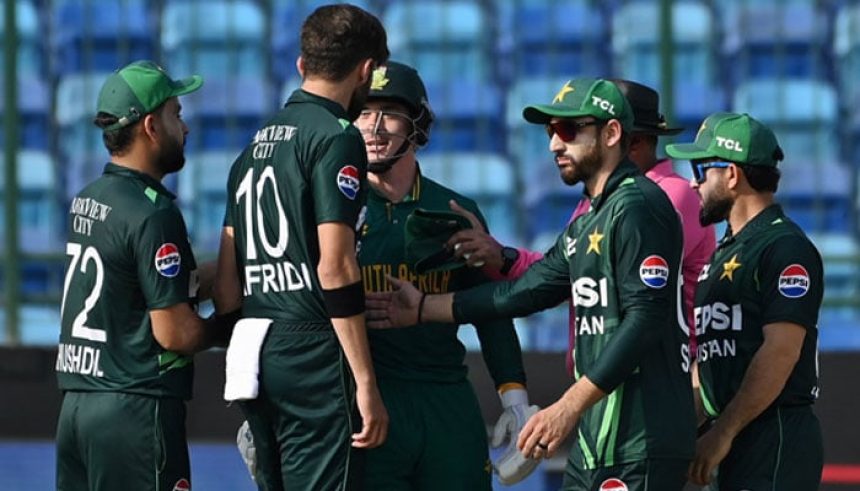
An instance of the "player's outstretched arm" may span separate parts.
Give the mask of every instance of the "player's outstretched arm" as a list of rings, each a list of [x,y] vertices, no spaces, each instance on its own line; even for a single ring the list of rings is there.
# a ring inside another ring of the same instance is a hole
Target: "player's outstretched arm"
[[[379,392],[371,360],[365,324],[363,289],[354,246],[354,232],[348,225],[338,222],[321,223],[317,228],[320,247],[320,261],[317,271],[328,311],[336,334],[355,378],[357,403],[362,420],[361,432],[352,435],[354,447],[371,448],[381,445],[386,439],[388,428],[388,416]]]
[[[408,281],[403,280],[387,275],[387,279],[393,285],[393,292],[368,293],[365,300],[367,311],[367,324],[369,328],[384,329],[411,326],[426,322],[454,322],[452,309],[453,299],[453,294],[428,294],[421,292]]]

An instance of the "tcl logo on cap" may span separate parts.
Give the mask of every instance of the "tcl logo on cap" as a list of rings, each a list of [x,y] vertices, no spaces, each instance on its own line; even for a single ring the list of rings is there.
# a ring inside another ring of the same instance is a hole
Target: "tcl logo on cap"
[[[190,491],[191,487],[190,483],[187,479],[183,478],[179,480],[178,480],[174,486],[172,491]]]
[[[360,182],[358,169],[354,166],[350,165],[346,165],[340,169],[337,175],[337,185],[340,191],[349,199],[354,200],[356,197],[360,188]]]
[[[629,491],[628,487],[622,480],[615,478],[609,478],[601,483],[599,490],[602,491]]]
[[[163,276],[170,278],[176,277],[180,273],[181,257],[178,247],[172,243],[165,243],[159,247],[155,254],[154,263],[156,270]]]

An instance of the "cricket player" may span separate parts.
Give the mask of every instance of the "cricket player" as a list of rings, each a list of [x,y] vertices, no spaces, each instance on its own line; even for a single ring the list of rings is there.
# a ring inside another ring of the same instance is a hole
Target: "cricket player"
[[[64,491],[93,491],[175,489],[192,489],[185,429],[185,400],[190,399],[193,374],[192,354],[229,337],[223,318],[204,322],[196,313],[198,292],[211,290],[214,267],[202,274],[195,261],[181,213],[174,202],[175,196],[160,183],[164,175],[179,171],[184,165],[184,144],[188,129],[181,117],[180,96],[199,89],[203,82],[199,75],[176,81],[152,61],[137,61],[109,75],[99,92],[95,124],[103,130],[103,141],[111,156],[102,176],[79,192],[71,201],[66,273],[61,310],[61,327],[56,372],[63,399],[57,430],[57,489]]]
[[[428,324],[417,318],[412,326],[399,330],[369,331],[371,353],[382,396],[390,417],[389,438],[383,446],[369,451],[365,490],[491,490],[491,467],[488,459],[487,436],[478,402],[468,378],[464,361],[465,349],[457,338],[458,322]],[[355,124],[362,134],[369,157],[369,187],[367,220],[362,228],[359,258],[366,293],[392,290],[387,274],[409,282],[425,293],[445,293],[490,281],[477,269],[465,267],[418,271],[405,252],[411,244],[407,224],[410,214],[419,209],[447,212],[452,199],[468,209],[486,226],[476,203],[422,175],[415,154],[428,141],[433,115],[423,82],[413,67],[391,61],[375,70],[369,97]],[[538,409],[529,406],[519,341],[510,318],[479,322],[475,325],[486,363],[499,391],[504,413],[496,429],[496,446],[507,436],[512,442],[509,452],[499,459],[496,469],[502,482],[510,485],[526,477],[539,461],[522,457],[513,444],[526,418]]]
[[[396,291],[368,297],[370,325],[377,328],[402,326],[419,315],[426,321],[471,322],[492,318],[526,315],[558,304],[572,294],[577,313],[575,383],[557,402],[533,416],[519,435],[518,446],[525,456],[539,458],[552,457],[575,426],[579,431],[568,458],[563,485],[564,490],[624,489],[635,490],[681,490],[686,480],[686,470],[693,455],[695,424],[690,378],[682,369],[679,347],[687,338],[678,325],[682,318],[679,280],[683,241],[680,220],[665,193],[625,158],[633,125],[632,109],[616,85],[607,80],[584,79],[568,81],[549,104],[527,106],[522,113],[526,121],[544,126],[563,181],[570,185],[583,181],[591,206],[587,212],[574,220],[558,238],[553,248],[516,281],[489,284],[453,293],[423,296],[408,283],[392,278]]]
[[[228,184],[228,201],[221,243],[215,294],[217,312],[228,312],[241,308],[243,319],[236,327],[229,349],[250,346],[249,340],[262,330],[265,334],[256,348],[235,359],[259,364],[258,393],[239,399],[257,446],[256,483],[261,490],[357,490],[363,485],[364,449],[379,446],[386,438],[388,418],[379,393],[369,351],[364,319],[364,292],[356,256],[356,232],[364,218],[367,156],[360,133],[351,123],[359,115],[369,91],[373,69],[388,59],[386,33],[378,19],[364,10],[346,3],[319,7],[304,21],[301,31],[301,54],[296,64],[303,81],[281,110],[265,123],[231,168]]]
[[[699,409],[708,419],[707,430],[698,440],[695,459],[690,468],[690,479],[696,484],[712,483],[712,490],[818,490],[823,464],[821,429],[812,407],[819,394],[818,380],[817,323],[823,295],[823,265],[818,249],[774,201],[780,175],[777,165],[784,155],[772,130],[747,114],[717,113],[705,118],[693,143],[668,145],[667,152],[675,158],[690,160],[693,170],[691,185],[702,198],[701,220],[704,225],[728,220],[728,231],[701,275],[695,305],[701,401]]]

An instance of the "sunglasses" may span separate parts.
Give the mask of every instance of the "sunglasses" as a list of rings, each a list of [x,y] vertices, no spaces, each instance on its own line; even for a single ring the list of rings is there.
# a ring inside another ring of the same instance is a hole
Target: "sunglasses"
[[[551,122],[545,125],[545,127],[548,137],[551,139],[556,133],[562,141],[566,143],[573,141],[576,137],[578,132],[583,128],[593,125],[596,125],[600,122],[596,120],[584,121],[560,120],[562,121]]]
[[[714,162],[698,163],[691,163],[692,167],[693,176],[697,184],[702,184],[706,179],[706,171],[711,168],[727,168],[733,164],[731,162],[715,161]]]

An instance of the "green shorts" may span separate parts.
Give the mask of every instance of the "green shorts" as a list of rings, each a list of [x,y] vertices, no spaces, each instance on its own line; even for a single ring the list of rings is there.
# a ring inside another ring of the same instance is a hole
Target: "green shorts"
[[[185,427],[186,408],[183,400],[113,392],[81,392],[69,391],[64,394],[57,429],[57,491],[133,491],[174,490],[185,491],[190,489],[190,469]]]
[[[819,421],[809,406],[775,408],[751,422],[734,440],[731,451],[719,466],[716,486],[711,486],[713,490],[786,491],[805,491],[818,489],[823,467],[823,444]]]
[[[257,399],[240,403],[254,437],[258,460],[255,478],[259,489],[267,491],[343,491],[359,489],[361,485],[364,451],[351,447],[351,434],[360,431],[361,423],[355,404],[355,390],[353,378],[337,338],[330,324],[288,326],[273,324],[263,345],[260,368],[260,391]]]
[[[390,420],[388,438],[382,446],[368,451],[364,491],[431,491],[435,490],[458,491],[489,491],[491,487],[491,464],[489,460],[487,434],[478,402],[471,384],[467,381],[452,384],[380,379],[378,383]]]
[[[687,471],[691,461],[684,459],[650,459],[624,464],[587,470],[581,467],[576,463],[579,459],[569,458],[565,471],[562,488],[565,491],[665,491],[682,491],[687,480]]]

